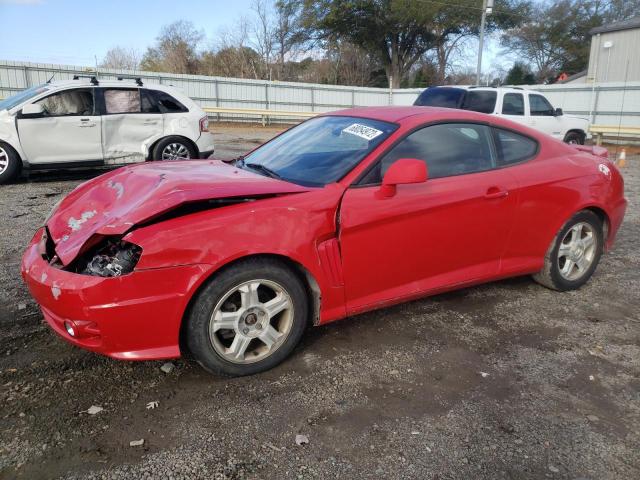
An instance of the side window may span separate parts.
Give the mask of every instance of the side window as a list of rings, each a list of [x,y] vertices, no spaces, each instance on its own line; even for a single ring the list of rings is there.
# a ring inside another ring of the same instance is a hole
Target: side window
[[[105,89],[104,92],[105,110],[107,114],[126,113],[141,113],[141,104],[140,93],[138,89]]]
[[[554,109],[547,99],[540,95],[529,94],[530,110],[531,116],[554,116]]]
[[[93,91],[90,89],[72,89],[53,94],[35,103],[42,105],[45,116],[93,115],[94,111],[94,104]]]
[[[423,160],[427,165],[429,178],[437,178],[476,172],[492,169],[494,165],[494,157],[492,149],[491,134],[489,127],[476,124],[452,123],[428,126],[409,135],[389,151],[382,159],[366,176],[360,183],[365,184],[379,183],[390,165],[402,158],[413,158]]]
[[[497,91],[473,90],[469,90],[466,94],[460,109],[475,111],[477,112],[490,114],[494,112],[497,96]]]
[[[185,106],[173,97],[165,92],[157,91],[153,91],[154,97],[165,113],[187,112],[188,110]]]
[[[524,116],[524,101],[523,94],[517,93],[506,93],[503,98],[502,114],[507,115],[515,115]]]
[[[143,113],[162,113],[159,105],[154,95],[150,91],[146,90],[141,90],[141,109]]]
[[[494,129],[495,132],[496,146],[498,153],[498,165],[503,166],[514,164],[525,160],[532,157],[536,154],[538,146],[536,141],[528,137],[510,131],[499,129]]]

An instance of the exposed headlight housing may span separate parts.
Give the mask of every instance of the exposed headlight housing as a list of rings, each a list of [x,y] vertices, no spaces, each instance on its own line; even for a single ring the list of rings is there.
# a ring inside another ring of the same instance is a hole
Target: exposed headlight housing
[[[109,277],[117,277],[132,272],[140,258],[142,252],[142,248],[132,243],[114,237],[108,238],[86,252],[75,262],[74,271],[78,273],[92,276]]]

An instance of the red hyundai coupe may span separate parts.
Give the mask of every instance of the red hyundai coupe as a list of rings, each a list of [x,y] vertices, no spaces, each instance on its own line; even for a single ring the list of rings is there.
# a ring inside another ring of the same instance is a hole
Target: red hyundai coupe
[[[531,274],[542,285],[560,291],[577,289],[591,277],[604,251],[611,247],[626,210],[622,176],[601,148],[568,145],[516,123],[474,112],[423,107],[381,107],[344,110],[316,117],[292,128],[232,163],[210,160],[151,163],[120,168],[78,186],[57,206],[28,246],[22,264],[23,277],[52,329],[72,344],[119,359],[143,360],[175,358],[188,350],[206,370],[233,375],[253,374],[270,368],[285,360],[300,340],[305,328],[427,295],[512,276]]]

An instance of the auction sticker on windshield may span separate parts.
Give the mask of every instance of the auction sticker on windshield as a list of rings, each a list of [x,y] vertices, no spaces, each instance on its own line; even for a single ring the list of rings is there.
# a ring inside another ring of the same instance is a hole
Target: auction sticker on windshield
[[[370,141],[378,136],[383,133],[382,131],[377,129],[360,124],[355,123],[344,129],[343,128],[343,132],[352,134],[367,140]]]

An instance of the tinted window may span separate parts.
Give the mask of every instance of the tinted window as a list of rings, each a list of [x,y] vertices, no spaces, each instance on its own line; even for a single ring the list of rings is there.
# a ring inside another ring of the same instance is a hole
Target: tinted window
[[[496,135],[496,147],[498,151],[498,165],[507,165],[517,163],[527,159],[533,157],[537,151],[537,143],[532,139],[516,133],[507,130],[495,129]]]
[[[363,118],[336,116],[325,116],[311,119],[289,130],[255,150],[236,165],[267,175],[266,168],[286,180],[305,185],[322,185],[339,180],[354,167],[370,152],[383,141],[398,127],[394,124]]]
[[[156,100],[166,114],[167,113],[185,112],[189,110],[181,103],[173,97],[165,92],[157,91],[153,91],[153,94]]]
[[[406,158],[413,158],[423,160],[427,165],[429,178],[437,178],[489,170],[494,166],[489,127],[483,125],[458,123],[460,124],[443,124],[426,127],[409,135],[394,147],[382,159],[367,175],[360,183],[365,184],[380,183],[383,175],[392,164],[399,159]]]
[[[465,96],[461,107],[462,109],[474,111],[482,113],[492,113],[494,112],[497,96],[496,91],[483,91],[469,90]]]
[[[104,93],[105,109],[107,114],[122,113],[141,113],[141,106],[140,93],[138,89],[105,89]]]
[[[509,115],[524,115],[524,101],[523,94],[517,93],[506,93],[503,98],[502,114]]]
[[[141,109],[143,113],[162,113],[160,107],[157,102],[153,95],[149,91],[145,90],[141,90]]]
[[[532,116],[554,116],[554,110],[551,104],[543,96],[537,95],[529,95],[530,108],[530,112]]]
[[[458,108],[461,102],[461,100],[465,92],[465,90],[457,88],[440,88],[436,87],[424,90],[416,100],[413,105],[420,106],[429,106],[451,108]]]
[[[42,105],[45,115],[52,116],[79,115],[92,115],[94,111],[93,91],[90,89],[72,89],[53,94],[38,101],[36,103]]]

